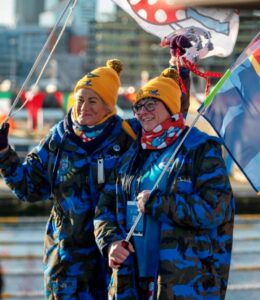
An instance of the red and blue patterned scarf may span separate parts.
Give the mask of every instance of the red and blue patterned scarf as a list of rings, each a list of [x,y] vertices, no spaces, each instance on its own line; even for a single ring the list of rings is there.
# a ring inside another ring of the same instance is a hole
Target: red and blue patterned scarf
[[[182,113],[177,113],[170,118],[158,125],[151,131],[147,132],[143,130],[142,131],[141,144],[143,149],[148,149],[152,150],[161,149],[166,147],[169,145],[173,144],[175,140],[179,137],[184,130],[185,128],[185,123],[184,118]]]

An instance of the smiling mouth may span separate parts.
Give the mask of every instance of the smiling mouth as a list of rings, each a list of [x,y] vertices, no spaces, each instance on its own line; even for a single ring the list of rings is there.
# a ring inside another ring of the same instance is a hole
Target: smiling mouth
[[[145,118],[140,121],[144,122],[148,122],[154,120],[149,118]]]
[[[92,117],[94,115],[90,114],[85,114],[81,116],[84,118],[85,117]]]

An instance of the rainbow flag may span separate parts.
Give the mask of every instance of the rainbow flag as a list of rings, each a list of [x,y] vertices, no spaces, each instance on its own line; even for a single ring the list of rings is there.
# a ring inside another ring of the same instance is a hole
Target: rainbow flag
[[[239,168],[247,178],[252,187],[258,192],[260,191],[260,173],[259,171],[260,161],[260,71],[260,31],[257,35],[239,57],[231,68],[225,74],[213,91],[205,101],[199,110],[202,114],[209,122],[213,127],[217,133],[223,140],[226,148]]]

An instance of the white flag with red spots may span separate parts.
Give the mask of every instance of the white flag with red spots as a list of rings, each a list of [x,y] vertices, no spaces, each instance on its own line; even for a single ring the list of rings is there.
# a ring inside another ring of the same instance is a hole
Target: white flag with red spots
[[[213,45],[213,50],[209,51],[205,57],[212,56],[214,55],[224,57],[229,55],[232,53],[237,37],[239,26],[239,16],[237,11],[233,9],[192,8],[184,7],[174,5],[174,0],[112,0],[136,20],[141,27],[148,32],[161,38],[161,39],[170,34],[181,32],[187,28],[193,27],[202,29],[211,35],[211,41]]]

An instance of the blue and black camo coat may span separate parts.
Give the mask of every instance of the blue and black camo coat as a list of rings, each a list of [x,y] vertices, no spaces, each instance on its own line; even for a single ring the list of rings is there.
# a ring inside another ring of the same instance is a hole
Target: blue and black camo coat
[[[156,284],[156,299],[167,300],[197,300],[206,299],[211,300],[224,299],[227,286],[231,256],[234,214],[234,201],[230,184],[222,157],[221,146],[218,139],[201,132],[194,127],[176,156],[175,164],[168,177],[166,193],[162,194],[159,188],[154,190],[146,205],[146,213],[160,222],[160,233],[159,262],[155,280]],[[140,143],[136,142],[120,160],[117,170],[111,175],[110,180],[101,195],[96,210],[95,223],[95,231],[96,241],[102,253],[106,257],[108,248],[111,243],[126,238],[126,203],[129,199],[131,181],[135,178],[138,182],[139,178],[134,169],[148,152],[140,148]],[[138,276],[134,254],[131,254],[118,270],[114,270],[110,288],[111,299],[126,300],[139,299],[136,280]]]
[[[76,289],[75,285],[80,281],[84,291],[90,290],[89,295],[85,299],[107,299],[105,278],[106,280],[105,264],[95,243],[93,228],[94,211],[99,195],[103,188],[104,182],[98,183],[97,178],[98,162],[102,161],[104,168],[104,180],[108,179],[111,172],[114,168],[118,159],[129,147],[133,140],[130,136],[122,127],[122,120],[117,116],[112,117],[112,120],[100,136],[87,144],[82,142],[73,132],[70,115],[53,128],[47,138],[42,141],[26,158],[25,162],[21,163],[15,151],[10,148],[7,153],[0,158],[1,173],[7,183],[20,200],[32,202],[49,199],[53,193],[53,207],[46,228],[44,255],[44,270],[46,282],[46,290],[51,289],[53,293],[63,293],[59,290],[64,288],[64,294],[69,295],[71,289]],[[45,298],[53,299],[51,295]],[[56,162],[56,175],[55,172],[55,160]],[[60,280],[61,284],[56,283]]]

